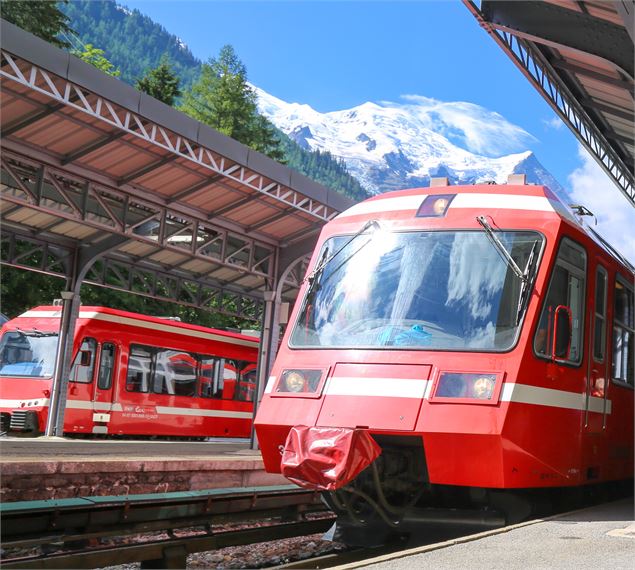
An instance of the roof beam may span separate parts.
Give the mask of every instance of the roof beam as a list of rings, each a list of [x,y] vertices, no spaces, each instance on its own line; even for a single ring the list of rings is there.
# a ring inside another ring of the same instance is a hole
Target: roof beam
[[[219,180],[224,176],[217,174],[216,175],[209,177],[197,184],[189,188],[180,191],[170,197],[169,202],[170,203],[177,201],[190,196]]]
[[[2,130],[2,136],[4,137],[9,136],[33,124],[65,107],[65,104],[59,103],[60,104],[50,105],[34,114],[30,113],[26,117],[19,119],[14,123],[9,125]]]
[[[213,212],[209,217],[210,220],[220,216],[222,216],[231,211],[241,207],[253,201],[258,195],[250,195],[240,200]]]
[[[481,12],[486,21],[496,28],[537,43],[559,48],[569,48],[598,57],[615,65],[625,72],[630,78],[634,78],[633,41],[625,28],[602,19],[545,2],[497,0],[483,0],[481,4]]]
[[[259,222],[248,227],[246,231],[251,231],[259,229],[290,215],[291,212],[287,210],[278,213]]]
[[[633,81],[627,81],[604,74],[566,61],[553,59],[549,61],[554,68],[564,70],[579,75],[594,79],[600,82],[620,87],[632,93],[633,85]]]
[[[586,108],[596,110],[625,120],[631,123],[635,122],[635,115],[626,111],[598,101],[593,99],[585,98],[579,98],[579,103]]]
[[[168,155],[157,161],[140,169],[125,176],[121,178],[117,181],[117,185],[120,187],[132,181],[133,180],[143,176],[156,169],[176,159],[177,157],[173,155]]]
[[[125,131],[118,131],[105,137],[99,139],[76,151],[65,156],[61,160],[61,164],[64,165],[68,164],[93,152],[121,138],[127,134]]]

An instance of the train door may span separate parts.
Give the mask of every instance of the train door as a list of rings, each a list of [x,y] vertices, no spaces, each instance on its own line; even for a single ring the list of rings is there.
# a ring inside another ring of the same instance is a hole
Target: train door
[[[108,433],[108,425],[111,420],[111,414],[114,397],[114,383],[117,365],[117,356],[118,352],[116,344],[111,341],[101,343],[98,362],[97,380],[94,384],[94,392],[92,400],[93,412],[93,433]]]
[[[534,352],[540,359],[544,359],[544,376],[543,383],[546,406],[541,410],[544,426],[548,426],[548,435],[557,426],[558,437],[550,437],[551,446],[541,451],[549,464],[557,467],[558,471],[572,477],[581,476],[582,456],[580,441],[585,412],[584,397],[586,393],[588,352],[587,301],[589,297],[587,253],[581,245],[564,236],[561,242],[551,275],[534,340]],[[579,445],[571,445],[570,441],[577,441]]]
[[[69,377],[68,394],[64,419],[64,431],[73,433],[85,433],[91,431],[92,421],[92,404],[95,367],[97,358],[97,340],[92,337],[83,337],[72,364]]]

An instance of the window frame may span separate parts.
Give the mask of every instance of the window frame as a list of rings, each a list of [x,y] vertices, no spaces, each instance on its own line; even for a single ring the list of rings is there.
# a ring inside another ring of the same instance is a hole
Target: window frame
[[[543,361],[552,362],[552,356],[549,354],[542,354],[536,350],[536,338],[538,334],[549,294],[551,291],[552,284],[555,271],[558,266],[562,267],[570,273],[577,273],[582,279],[581,303],[580,326],[580,337],[579,341],[580,353],[579,361],[557,359],[557,364],[563,366],[574,368],[580,368],[584,362],[585,350],[585,321],[586,317],[588,270],[589,266],[588,259],[588,252],[584,246],[570,237],[565,235],[561,238],[555,253],[553,264],[550,269],[547,282],[547,288],[544,295],[544,299],[538,313],[534,333],[531,340],[532,350],[535,357]],[[580,251],[584,257],[584,269],[581,269],[567,260],[559,260],[562,247],[566,242],[568,246]]]
[[[594,310],[594,316],[592,325],[593,329],[592,338],[593,342],[592,357],[594,362],[601,363],[605,362],[607,354],[607,333],[608,317],[607,313],[608,305],[608,296],[609,282],[607,269],[599,263],[596,268],[595,283]],[[598,314],[597,298],[599,275],[603,274],[604,283],[603,308],[603,314]],[[601,344],[603,351],[600,358],[596,354],[597,319],[599,318],[602,320],[601,335]]]
[[[97,384],[96,382],[97,389],[106,391],[111,389],[113,385],[114,377],[117,361],[116,359],[117,355],[117,346],[113,341],[101,342],[100,351],[99,365],[97,368]],[[106,346],[111,346],[113,350],[112,361],[112,366],[109,373],[108,378],[108,383],[106,387],[100,385],[101,379],[102,365],[104,361],[103,356],[104,350]]]
[[[381,351],[406,351],[474,354],[510,354],[518,348],[523,331],[529,324],[527,317],[533,293],[536,288],[536,284],[544,259],[545,252],[548,244],[546,236],[541,229],[532,228],[503,227],[495,228],[497,232],[519,233],[524,232],[536,234],[539,239],[539,246],[533,272],[531,277],[521,318],[516,327],[515,337],[509,346],[503,349],[485,349],[479,348],[463,349],[455,347],[449,348],[431,348],[423,346],[376,346],[372,347],[305,345],[293,344],[293,338],[296,327],[300,323],[310,287],[305,285],[303,296],[296,299],[296,303],[299,307],[295,320],[288,323],[287,327],[290,332],[287,336],[286,347],[291,351],[317,351],[340,350]],[[412,233],[442,233],[446,232],[467,233],[481,233],[483,229],[471,228],[408,228],[406,229],[390,229],[391,233],[399,234]],[[315,264],[309,266],[310,269],[314,269],[320,264],[320,260],[324,257],[326,244],[331,240],[338,238],[353,238],[357,234],[351,233],[335,233],[326,237],[313,252],[315,256]]]
[[[70,368],[68,380],[72,383],[76,384],[89,385],[93,383],[95,376],[95,372],[97,356],[97,349],[98,345],[97,340],[93,337],[87,337],[82,338],[77,352]],[[91,340],[93,344],[92,349],[92,354],[91,365],[87,368],[90,368],[89,381],[82,381],[72,378],[72,374],[77,364],[77,360],[80,356],[84,343]]]
[[[629,382],[629,378],[624,379],[614,377],[615,353],[615,343],[617,338],[616,329],[620,328],[623,332],[625,330],[631,333],[631,338],[635,338],[635,309],[635,287],[625,278],[620,273],[616,273],[615,279],[613,283],[613,300],[611,329],[612,331],[611,354],[611,371],[610,375],[612,383],[617,386],[630,389],[635,391],[635,378],[631,379],[633,383]],[[631,308],[633,320],[633,328],[617,320],[615,312],[616,292],[616,284],[618,280],[627,291],[630,291],[631,299]],[[635,340],[633,340],[633,348],[635,351]],[[635,358],[635,353],[632,357]]]

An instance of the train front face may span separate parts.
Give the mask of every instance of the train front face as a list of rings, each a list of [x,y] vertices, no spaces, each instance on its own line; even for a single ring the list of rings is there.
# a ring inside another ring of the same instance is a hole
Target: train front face
[[[536,312],[529,298],[544,251],[546,224],[537,231],[535,218],[510,226],[511,216],[499,209],[483,224],[476,219],[484,210],[463,208],[451,212],[447,208],[461,191],[457,188],[454,195],[405,191],[359,204],[324,227],[255,421],[266,469],[282,473],[297,484],[330,492],[335,501],[343,489],[376,503],[389,516],[420,497],[430,485],[472,488],[502,488],[505,447],[502,436],[506,407],[500,396],[506,375],[514,376],[526,351],[528,306]]]
[[[56,359],[59,319],[38,319],[21,316],[8,322],[3,326],[0,338],[0,419],[2,431],[25,432],[36,434],[43,432],[45,428],[51,391],[52,380]]]

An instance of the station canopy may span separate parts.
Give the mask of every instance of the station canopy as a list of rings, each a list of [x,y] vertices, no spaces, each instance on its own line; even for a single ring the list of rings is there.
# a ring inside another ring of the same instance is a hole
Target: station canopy
[[[635,6],[632,1],[545,0],[541,1],[516,1],[482,0],[479,7],[470,0],[463,0],[467,7],[575,134],[577,138],[603,168],[630,202],[635,207],[634,74],[635,51],[634,46]]]
[[[352,204],[350,200],[222,134],[2,20],[1,98],[2,134],[1,179],[2,263],[66,277],[84,263],[91,265],[82,281],[196,306],[209,307],[238,317],[261,313],[263,294],[283,279],[282,300],[293,301],[302,272],[287,271],[293,262],[310,253],[322,225]]]

